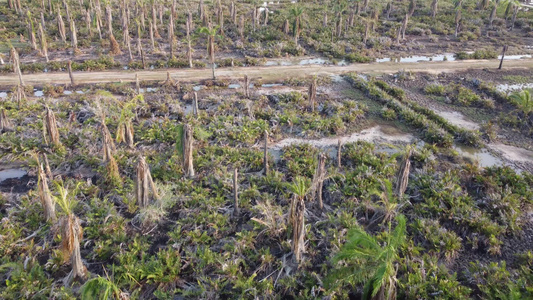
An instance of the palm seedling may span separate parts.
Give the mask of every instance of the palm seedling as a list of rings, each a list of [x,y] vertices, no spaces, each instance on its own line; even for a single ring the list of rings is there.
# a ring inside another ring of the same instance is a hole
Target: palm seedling
[[[43,127],[43,133],[44,143],[47,145],[52,145],[58,149],[62,147],[61,143],[55,115],[51,109],[47,106],[44,118]]]
[[[511,95],[510,98],[519,109],[527,116],[532,112],[533,112],[533,100],[531,96],[531,94],[529,90],[522,90],[521,92],[517,92]]]
[[[59,220],[58,224],[61,232],[63,257],[67,260],[70,259],[72,266],[72,270],[66,278],[64,283],[69,284],[76,278],[84,279],[88,271],[81,260],[80,243],[83,237],[83,230],[80,223],[80,219],[76,216],[74,214],[73,210],[76,204],[75,196],[70,196],[68,190],[62,184],[57,183],[58,196],[54,196],[54,200],[60,207],[64,214]],[[76,192],[79,187],[79,184],[75,189]]]
[[[403,205],[403,203],[399,203],[396,198],[393,189],[392,183],[389,180],[385,179],[382,182],[382,191],[374,190],[370,191],[370,195],[379,196],[379,201],[377,202],[381,205],[377,209],[377,213],[373,217],[369,224],[373,224],[376,222],[381,220],[382,223],[390,222],[396,215]]]
[[[159,197],[154,183],[151,174],[150,169],[144,157],[139,156],[136,173],[136,198],[139,208],[147,208],[151,201],[149,200],[153,199],[157,200]],[[150,190],[151,194],[152,197],[150,197]]]
[[[212,68],[212,72],[213,80],[215,80],[216,79],[215,74],[215,39],[217,36],[217,32],[220,26],[216,26],[212,28],[209,26],[207,27],[200,27],[199,32],[206,35],[207,37],[207,50]]]
[[[293,183],[289,184],[289,189],[293,196],[289,216],[289,222],[292,227],[292,246],[291,246],[295,261],[298,263],[302,260],[302,254],[305,250],[305,243],[304,239],[305,235],[305,198],[310,189],[310,183],[306,178],[299,176],[294,179]]]
[[[331,286],[341,283],[347,283],[351,285],[356,285],[364,282],[363,297],[364,300],[385,299],[389,300],[396,299],[397,266],[399,258],[399,253],[406,240],[406,218],[402,215],[396,216],[397,224],[393,231],[389,222],[389,228],[385,243],[381,244],[375,237],[368,234],[361,227],[355,227],[349,230],[345,244],[341,248],[339,252],[333,257],[333,263],[341,266],[329,275],[327,283]]]

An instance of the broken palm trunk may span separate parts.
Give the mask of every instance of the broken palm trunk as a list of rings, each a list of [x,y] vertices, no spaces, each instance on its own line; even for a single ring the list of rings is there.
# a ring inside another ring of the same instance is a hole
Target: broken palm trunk
[[[68,71],[71,84],[72,88],[73,87],[75,86],[75,82],[72,70],[72,61],[69,60],[68,63]]]
[[[325,179],[326,173],[325,165],[326,163],[326,158],[327,158],[325,154],[322,153],[318,155],[318,162],[313,179],[311,188],[312,194],[312,199],[317,198],[318,207],[321,211],[323,208],[323,201],[322,197],[323,183]]]
[[[20,67],[20,60],[18,52],[12,47],[10,51],[10,54],[13,65],[13,71],[18,75],[19,79],[19,84],[20,86],[24,86],[24,83],[22,79],[22,75]]]
[[[269,170],[268,159],[268,136],[269,138],[268,132],[266,129],[264,132],[264,157],[263,161],[264,165],[264,174],[265,176],[268,175]]]
[[[65,280],[65,284],[67,285],[71,283],[73,279],[77,278],[84,279],[87,274],[87,270],[81,259],[80,246],[80,242],[83,237],[83,230],[81,226],[79,218],[73,214],[69,214],[60,220],[60,224],[62,239],[62,249],[65,260],[71,259],[72,270]]]
[[[47,106],[44,120],[43,129],[43,135],[45,144],[48,145],[52,144],[55,147],[61,147],[62,145],[60,141],[60,138],[57,126],[56,118],[55,115],[52,110],[50,110]]]
[[[411,165],[410,158],[412,154],[412,149],[408,149],[408,150],[404,157],[404,161],[403,161],[398,174],[396,184],[396,194],[398,198],[402,198],[402,197],[405,192],[407,188],[409,176],[410,168]]]
[[[250,81],[247,75],[245,75],[244,78],[244,89],[245,97],[248,98],[250,97],[249,90]]]
[[[4,108],[1,108],[0,111],[0,133],[8,131],[12,131],[11,123],[10,123],[9,119],[8,119]]]
[[[19,84],[14,89],[12,93],[11,99],[12,101],[17,103],[18,108],[20,109],[22,101],[26,99],[25,91],[23,86]]]
[[[198,105],[198,97],[197,92],[194,92],[193,103],[193,113],[195,117],[197,117],[199,112]]]
[[[337,158],[337,168],[340,170],[342,166],[341,160],[342,154],[342,143],[340,138],[338,141]]]
[[[44,210],[44,215],[47,221],[52,221],[53,223],[56,219],[55,206],[53,201],[51,195],[48,184],[48,178],[45,172],[43,167],[40,162],[38,162],[39,166],[38,167],[38,191],[40,200]]]
[[[234,217],[237,217],[240,213],[238,198],[238,169],[236,168],[234,169],[233,180],[234,199],[234,211],[233,213]]]
[[[183,157],[184,171],[186,176],[190,178],[194,177],[195,173],[194,171],[193,158],[193,131],[191,125],[187,124],[184,127],[183,140],[182,138],[183,146]]]
[[[116,148],[114,142],[110,133],[105,123],[105,118],[104,117],[101,124],[102,138],[103,160],[106,165],[106,176],[107,181],[115,185],[120,185],[122,182],[118,168],[117,162],[114,157],[114,153],[116,152]]]
[[[302,260],[302,254],[305,249],[304,239],[305,233],[305,216],[304,218],[305,210],[305,206],[304,197],[297,197],[295,196],[291,205],[291,222],[293,232],[292,239],[292,253],[293,251],[295,261],[298,263]]]
[[[316,98],[317,90],[317,85],[316,78],[314,78],[309,88],[308,94],[309,102],[310,100],[311,111],[313,111],[314,113],[315,107]]]
[[[156,188],[151,175],[149,167],[144,157],[140,156],[138,160],[136,182],[136,198],[139,208],[146,208],[150,203],[152,199],[157,200],[159,197],[157,193]],[[150,192],[151,190],[152,197],[150,197]]]

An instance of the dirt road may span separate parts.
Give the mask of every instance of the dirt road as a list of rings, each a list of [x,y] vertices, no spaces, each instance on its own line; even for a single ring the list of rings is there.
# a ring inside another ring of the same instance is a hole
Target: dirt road
[[[286,78],[305,77],[315,75],[331,75],[355,72],[370,74],[394,73],[401,70],[433,73],[452,72],[470,69],[481,69],[485,68],[496,69],[499,64],[499,60],[470,60],[464,61],[423,62],[419,63],[389,63],[354,64],[346,66],[324,65],[263,66],[259,67],[241,67],[216,69],[217,79],[240,79],[245,75],[256,79],[261,78],[266,81],[280,81]],[[164,81],[169,71],[173,79],[182,82],[194,82],[211,78],[211,69],[205,69],[168,69],[133,71],[126,70],[122,71],[82,72],[74,72],[75,81],[79,84],[92,83],[121,82],[134,81],[136,73],[141,81]],[[69,84],[70,80],[67,72],[60,73],[40,73],[23,75],[23,79],[26,84],[41,86],[48,83],[52,84]],[[504,61],[504,69],[533,69],[533,59],[521,59]],[[14,74],[0,76],[0,87],[9,87],[18,83],[18,77]]]

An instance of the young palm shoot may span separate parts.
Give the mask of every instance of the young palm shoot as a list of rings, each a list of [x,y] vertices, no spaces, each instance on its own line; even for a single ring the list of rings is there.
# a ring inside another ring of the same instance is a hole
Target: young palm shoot
[[[139,208],[146,208],[152,201],[150,200],[158,200],[159,198],[156,188],[151,175],[150,169],[144,157],[140,156],[138,160],[137,168],[136,173],[136,198]]]
[[[71,272],[65,279],[65,284],[67,285],[71,283],[74,278],[84,279],[87,274],[87,270],[81,259],[80,247],[80,243],[83,238],[83,230],[81,226],[79,218],[75,216],[73,210],[76,204],[74,197],[70,196],[68,190],[63,185],[58,183],[56,185],[59,195],[54,197],[55,202],[59,205],[64,214],[59,220],[59,224],[62,240],[62,249],[65,260],[71,259],[72,268]],[[78,185],[75,190],[80,186]]]
[[[523,112],[525,116],[527,116],[531,113],[533,112],[533,99],[529,90],[523,90],[520,92],[516,92],[510,96],[511,101]]]
[[[292,29],[293,31],[293,35],[296,43],[298,43],[300,33],[301,21],[304,10],[302,6],[294,5],[290,10],[290,16],[294,18],[293,23]]]
[[[106,300],[111,299],[118,300],[123,299],[127,299],[123,293],[118,287],[115,283],[108,279],[100,276],[98,276],[87,281],[81,288],[81,299],[84,300],[102,299]]]

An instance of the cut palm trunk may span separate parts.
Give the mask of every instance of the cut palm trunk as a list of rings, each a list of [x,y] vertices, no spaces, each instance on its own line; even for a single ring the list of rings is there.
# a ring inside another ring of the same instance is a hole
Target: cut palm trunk
[[[10,123],[9,119],[8,119],[4,108],[1,108],[0,111],[0,133],[8,131],[12,131],[11,123]]]
[[[236,168],[234,169],[233,180],[234,199],[234,210],[233,214],[235,218],[236,217],[239,216],[240,212],[238,198],[238,169]]]
[[[38,191],[40,200],[44,210],[44,215],[47,221],[55,222],[56,218],[55,207],[54,203],[52,199],[48,184],[48,178],[41,163],[39,163],[38,170]]]
[[[72,88],[73,87],[75,86],[75,82],[72,70],[72,61],[69,60],[68,63],[68,71],[71,84]]]
[[[55,115],[52,110],[50,110],[47,106],[44,121],[43,127],[44,131],[44,141],[46,145],[53,145],[54,147],[58,147],[58,148],[62,146],[60,140],[59,132],[58,131],[56,119]]]
[[[263,161],[264,165],[264,174],[265,176],[268,175],[269,170],[268,159],[268,136],[269,138],[268,132],[266,129],[264,132],[264,157]]]
[[[46,60],[46,62],[49,62],[48,51],[46,37],[45,33],[41,24],[39,24],[39,30],[38,28],[40,42],[41,46],[41,51]]]
[[[292,227],[293,231],[292,240],[292,251],[294,255],[294,259],[299,264],[302,258],[302,254],[305,250],[304,235],[305,237],[305,218],[304,216],[305,212],[305,208],[304,197],[294,197],[292,206],[294,210],[292,214]]]
[[[396,194],[398,198],[402,198],[402,197],[405,192],[407,188],[409,176],[410,168],[411,165],[410,158],[412,154],[412,149],[409,149],[405,155],[400,169],[397,177],[396,186]]]
[[[318,162],[313,179],[311,188],[312,194],[313,199],[316,198],[319,210],[323,210],[323,201],[322,197],[323,183],[325,179],[326,173],[325,165],[326,161],[326,155],[322,153],[318,155]]]
[[[317,86],[316,77],[311,84],[309,88],[308,95],[309,100],[311,108],[311,112],[312,110],[314,113],[315,107],[316,98],[317,92]]]
[[[83,230],[81,226],[80,221],[75,215],[71,213],[64,217],[60,221],[60,225],[62,236],[62,244],[63,256],[66,260],[71,259],[72,269],[65,281],[66,285],[70,284],[72,280],[77,278],[84,279],[87,274],[87,270],[81,259],[80,242],[83,238]]]
[[[150,169],[144,157],[140,156],[138,160],[137,170],[136,175],[136,198],[139,208],[146,208],[152,201],[150,200],[158,200],[159,197],[154,183],[150,171]]]
[[[184,171],[186,176],[190,178],[194,177],[195,174],[193,162],[193,131],[191,125],[187,124],[184,127],[184,132],[182,141],[183,143],[183,157]]]

